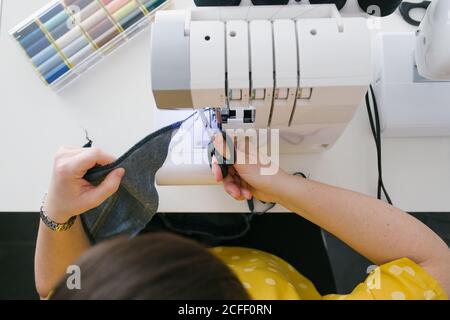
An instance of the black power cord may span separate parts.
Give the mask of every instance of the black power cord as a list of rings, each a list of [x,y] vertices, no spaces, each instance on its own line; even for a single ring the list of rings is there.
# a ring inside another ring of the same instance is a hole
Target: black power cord
[[[367,93],[366,92],[365,100],[371,129],[375,142],[377,153],[378,180],[377,197],[378,199],[382,199],[382,193],[383,193],[388,203],[392,205],[391,199],[384,185],[382,174],[382,167],[381,138],[381,134],[379,114],[378,106],[372,85],[371,84]],[[373,113],[371,103],[370,98],[372,98],[373,106]]]
[[[254,213],[260,215],[264,214],[265,213],[275,207],[276,203],[270,202],[264,202],[253,197],[249,200],[247,200],[247,203],[250,213]],[[297,176],[301,176],[305,179],[309,178],[303,173],[301,172],[296,172],[291,175]],[[255,208],[255,203],[257,203],[264,206],[263,208],[259,210]]]

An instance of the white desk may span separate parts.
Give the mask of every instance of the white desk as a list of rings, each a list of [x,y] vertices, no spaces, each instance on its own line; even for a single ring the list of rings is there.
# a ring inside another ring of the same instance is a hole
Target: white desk
[[[53,154],[60,145],[80,146],[85,143],[83,127],[87,129],[95,144],[110,153],[119,156],[153,129],[152,113],[155,107],[150,88],[149,31],[148,29],[57,95],[42,84],[18,46],[8,34],[9,30],[49,0],[3,0],[3,13],[1,17],[0,55],[0,211],[37,211],[48,184],[51,170]],[[429,138],[425,139],[391,139],[383,141],[383,162],[385,183],[396,205],[405,210],[414,211],[450,211],[450,138]],[[289,170],[306,172],[314,179],[371,195],[375,195],[377,179],[375,149],[369,128],[365,107],[361,107],[343,136],[331,150],[321,154],[309,154],[282,158],[282,164]],[[246,211],[245,203],[236,202],[226,195],[219,186],[199,187],[160,187],[160,211],[173,212],[209,212]],[[396,14],[383,21],[381,25],[382,30],[413,30]],[[175,1],[178,8],[193,4],[191,0]],[[343,14],[354,11],[357,3],[348,3]]]

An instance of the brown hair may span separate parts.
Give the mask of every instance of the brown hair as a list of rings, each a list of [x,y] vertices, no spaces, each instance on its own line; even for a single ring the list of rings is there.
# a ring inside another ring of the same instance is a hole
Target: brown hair
[[[93,247],[80,258],[76,263],[81,269],[81,289],[68,290],[65,278],[54,291],[52,299],[219,299],[250,299],[239,280],[224,263],[199,244],[191,240],[167,233],[149,233],[130,239],[122,237],[107,241]]]

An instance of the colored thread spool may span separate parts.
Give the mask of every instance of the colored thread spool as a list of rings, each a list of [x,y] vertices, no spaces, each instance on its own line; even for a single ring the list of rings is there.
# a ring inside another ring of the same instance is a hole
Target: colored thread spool
[[[165,2],[165,0],[142,0],[144,6],[147,10],[149,12],[153,11],[155,9]],[[239,2],[241,1],[239,0],[238,0]]]
[[[40,75],[48,84],[52,84],[65,75],[74,67],[87,60],[91,63],[101,57],[101,55],[94,55],[98,49],[102,49],[102,55],[114,49],[126,40],[130,32],[126,33],[125,30],[140,22],[145,16],[168,0],[55,0],[49,8],[12,33],[15,38],[24,50]]]
[[[44,75],[45,79],[49,85],[50,84],[51,84],[60,77],[69,71],[71,69],[64,63],[62,63]]]
[[[123,28],[123,29],[127,29],[141,19],[144,15],[144,13],[140,10],[138,11],[134,11],[130,14],[120,21],[120,23]]]

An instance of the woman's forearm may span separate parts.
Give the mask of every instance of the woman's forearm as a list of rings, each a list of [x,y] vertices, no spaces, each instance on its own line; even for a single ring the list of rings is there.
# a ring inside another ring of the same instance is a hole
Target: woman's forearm
[[[117,191],[125,171],[121,168],[116,169],[109,173],[99,185],[92,185],[84,179],[87,171],[97,165],[105,165],[113,162],[115,158],[96,148],[63,148],[59,149],[55,156],[52,177],[43,209],[49,218],[54,221],[60,223],[67,221],[73,216],[77,216],[75,223],[69,230],[59,232],[50,230],[44,223],[40,223],[35,255],[35,282],[39,294],[42,298],[47,297],[49,293],[58,283],[65,274],[68,266],[74,263],[76,259],[90,247],[89,241],[84,231],[79,215],[99,205]]]
[[[40,297],[45,298],[56,285],[65,274],[68,266],[74,263],[75,260],[90,247],[89,241],[84,231],[79,216],[69,230],[61,232],[52,231],[40,221],[40,224],[36,247],[35,260],[35,275],[36,287]]]
[[[379,200],[358,193],[293,176],[288,176],[279,182],[279,191],[280,203],[287,208],[295,212],[333,234],[364,256],[376,264],[382,264],[399,258],[406,257],[423,266],[444,285],[449,289],[450,285],[450,252],[446,244],[431,230],[417,219],[398,209]]]

